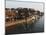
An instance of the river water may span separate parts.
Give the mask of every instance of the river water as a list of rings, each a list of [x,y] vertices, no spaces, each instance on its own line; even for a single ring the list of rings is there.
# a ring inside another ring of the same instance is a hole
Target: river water
[[[40,19],[31,25],[29,24],[27,25],[27,29],[24,25],[20,25],[16,26],[16,27],[13,31],[9,32],[5,32],[7,33],[11,33],[9,34],[14,33],[12,34],[21,33],[35,33],[40,32],[44,32],[44,16],[40,17]]]
[[[44,32],[44,16],[40,17],[40,18],[35,24],[34,22],[33,31],[36,32]]]

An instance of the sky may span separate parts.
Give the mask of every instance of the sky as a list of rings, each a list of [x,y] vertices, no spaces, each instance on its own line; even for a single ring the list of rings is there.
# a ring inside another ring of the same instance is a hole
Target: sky
[[[8,0],[7,2],[6,0],[6,8],[16,8],[20,7],[25,8],[32,8],[36,10],[38,10],[42,12],[43,12],[43,6],[44,8],[43,3],[39,3],[33,2],[21,2],[12,0]]]

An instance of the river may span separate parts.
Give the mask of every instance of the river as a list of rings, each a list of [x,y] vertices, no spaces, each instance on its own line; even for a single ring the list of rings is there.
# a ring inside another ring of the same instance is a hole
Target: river
[[[44,32],[44,16],[40,17],[40,19],[31,25],[29,23],[26,28],[24,25],[18,25],[14,30],[10,32],[9,32],[5,32],[9,34],[10,33],[10,34],[13,33],[13,34],[20,33],[35,33],[40,32]]]
[[[43,17],[39,17],[41,18],[35,23],[34,24],[33,31],[36,32],[44,32],[44,16],[41,16]]]

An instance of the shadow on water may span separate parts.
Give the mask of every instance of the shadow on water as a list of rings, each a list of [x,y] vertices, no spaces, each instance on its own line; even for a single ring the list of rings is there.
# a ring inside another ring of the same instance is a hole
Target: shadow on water
[[[35,33],[40,32],[44,32],[44,17],[42,17],[44,16],[40,17],[40,19],[34,23],[30,24],[25,25],[27,24],[25,22],[23,26],[23,24],[19,24],[15,26],[17,27],[12,31],[10,32],[6,32],[9,34],[10,33],[16,34],[21,33]]]

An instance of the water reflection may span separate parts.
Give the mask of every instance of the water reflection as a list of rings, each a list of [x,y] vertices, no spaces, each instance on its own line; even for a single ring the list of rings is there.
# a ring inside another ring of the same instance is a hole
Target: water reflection
[[[41,17],[40,18],[40,19],[34,23],[32,23],[32,26],[30,23],[26,25],[26,23],[23,24],[25,25],[21,24],[16,25],[16,27],[13,31],[9,32],[6,33],[30,33],[34,32],[32,33],[37,32],[44,32],[44,16],[43,16]]]

